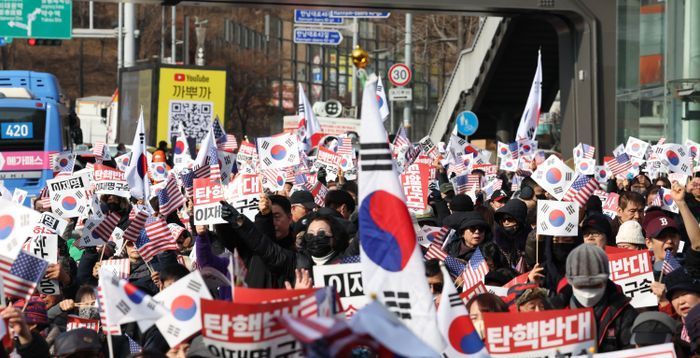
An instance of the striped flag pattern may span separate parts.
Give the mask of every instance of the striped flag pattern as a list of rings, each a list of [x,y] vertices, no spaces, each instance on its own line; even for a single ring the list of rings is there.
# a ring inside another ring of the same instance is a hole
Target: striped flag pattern
[[[207,164],[199,166],[195,166],[193,173],[194,178],[205,178],[210,177],[211,170],[210,165]]]
[[[171,172],[168,176],[165,187],[158,193],[160,213],[164,216],[167,216],[174,211],[185,205],[186,200],[179,187],[174,176]]]
[[[226,134],[220,141],[217,138],[217,147],[219,150],[228,152],[232,153],[238,148],[238,144],[236,139],[234,135],[230,134]]]
[[[218,153],[216,147],[210,146],[208,153],[210,171],[209,172],[210,180],[217,181],[221,180],[221,171],[219,162]]]
[[[130,272],[130,262],[128,258],[122,259],[107,259],[102,261],[101,268],[105,268],[108,267],[114,272],[117,277],[124,279],[128,279]]]
[[[16,259],[13,261],[0,255],[0,270],[4,283],[4,291],[7,297],[28,300],[34,291],[38,283],[43,276],[48,266],[48,261],[35,257],[24,252],[20,251]]]
[[[579,206],[584,207],[592,194],[598,188],[599,184],[595,178],[584,175],[580,175],[572,184],[562,199],[562,201],[568,201],[577,203]]]
[[[98,234],[100,238],[106,242],[109,241],[111,235],[118,223],[120,219],[120,215],[116,212],[112,212],[104,218],[102,222],[101,221],[93,231]]]
[[[135,213],[134,217],[124,233],[123,238],[130,241],[134,242],[138,239],[142,229],[143,229],[146,221],[148,217],[148,213],[144,211],[139,211]]]
[[[671,250],[666,250],[664,261],[662,267],[662,271],[664,275],[666,275],[672,272],[681,267],[680,263],[677,260],[671,253]]]
[[[196,177],[194,171],[189,170],[191,171],[181,172],[180,176],[182,181],[183,186],[185,187],[186,191],[188,197],[193,197],[193,181]]]
[[[143,260],[147,262],[152,260],[155,255],[168,250],[178,250],[177,244],[164,220],[163,219],[150,217],[146,222],[145,229],[145,235],[142,233],[136,243],[137,249]]]
[[[92,152],[95,158],[96,162],[100,163],[105,160],[108,160],[112,157],[107,153],[105,153],[106,148],[106,144],[103,142],[96,142],[93,148]]]
[[[410,140],[408,138],[406,130],[402,123],[396,133],[393,144],[395,148],[400,148],[404,146],[410,146],[411,144]]]
[[[626,153],[622,153],[606,163],[609,169],[610,169],[614,176],[622,175],[626,175],[629,170],[632,169],[632,164],[629,157]]]
[[[338,141],[337,154],[338,154],[342,156],[352,156],[354,152],[353,153],[352,141],[351,143],[351,138],[343,137],[338,137]]]
[[[106,312],[104,308],[106,303],[105,304],[105,299],[103,295],[103,290],[101,286],[97,286],[97,298],[98,307],[100,314],[100,322],[102,330],[105,335],[121,335],[121,330],[120,325],[111,325],[111,326],[107,324]]]
[[[440,246],[434,242],[429,246],[427,251],[424,256],[424,260],[437,259],[441,261],[444,261],[448,255],[447,254]]]
[[[478,283],[478,282],[482,282],[484,277],[489,271],[488,265],[482,254],[481,250],[478,247],[475,252],[469,261],[461,275],[463,279],[464,283],[464,287],[471,287]]]

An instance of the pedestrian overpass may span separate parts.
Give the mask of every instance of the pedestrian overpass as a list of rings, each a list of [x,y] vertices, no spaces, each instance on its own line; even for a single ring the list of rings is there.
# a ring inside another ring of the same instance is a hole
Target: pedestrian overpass
[[[406,11],[421,13],[459,14],[485,17],[474,45],[461,53],[430,130],[430,136],[435,140],[443,139],[453,126],[455,114],[463,110],[472,110],[480,117],[480,130],[512,137],[525,104],[534,72],[538,49],[542,48],[543,66],[543,111],[547,110],[558,91],[560,96],[562,124],[561,129],[561,150],[568,153],[579,142],[589,143],[599,148],[598,153],[610,152],[616,145],[615,97],[616,75],[616,38],[617,6],[615,1],[603,0],[490,0],[475,1],[455,0],[385,0],[381,1],[349,0],[339,2],[332,0],[202,0],[198,1],[160,0],[132,0],[137,3],[172,5],[271,7],[341,9],[356,8],[360,9]]]

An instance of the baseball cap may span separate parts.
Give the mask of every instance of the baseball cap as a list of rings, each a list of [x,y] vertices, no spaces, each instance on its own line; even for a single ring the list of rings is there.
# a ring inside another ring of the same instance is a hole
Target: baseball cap
[[[635,345],[646,346],[666,343],[671,342],[672,338],[676,331],[679,323],[666,314],[661,312],[641,312],[636,318],[631,329],[632,334],[630,343]]]
[[[655,216],[649,220],[645,220],[644,225],[644,230],[647,236],[651,238],[655,238],[659,237],[663,230],[672,230],[678,233],[679,229],[677,224],[675,220],[668,216],[662,214]]]
[[[64,356],[74,354],[78,352],[94,352],[96,353],[102,350],[102,345],[96,331],[84,328],[80,328],[62,333],[57,337],[54,344],[55,356]]]
[[[310,210],[316,208],[316,204],[313,196],[309,191],[303,190],[298,190],[291,194],[290,201],[291,205],[299,204]]]
[[[639,245],[645,245],[645,240],[644,235],[642,231],[642,226],[635,220],[631,220],[625,222],[620,225],[616,239],[616,243],[627,243]]]
[[[450,191],[454,191],[454,188],[452,184],[450,183],[444,183],[439,186],[439,191],[443,194],[444,194]]]
[[[499,202],[508,200],[508,197],[506,193],[502,190],[498,190],[494,191],[490,198],[491,201],[497,201]]]

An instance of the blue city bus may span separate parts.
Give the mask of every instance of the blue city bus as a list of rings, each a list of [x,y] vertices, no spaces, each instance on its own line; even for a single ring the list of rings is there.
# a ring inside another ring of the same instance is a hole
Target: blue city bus
[[[53,174],[50,156],[55,153],[70,149],[72,145],[66,107],[62,102],[61,89],[55,76],[48,73],[25,71],[0,71],[0,179],[11,194],[16,187],[25,190],[29,193],[24,205],[31,205],[32,198],[37,196],[42,188],[46,186],[46,181],[53,178]]]

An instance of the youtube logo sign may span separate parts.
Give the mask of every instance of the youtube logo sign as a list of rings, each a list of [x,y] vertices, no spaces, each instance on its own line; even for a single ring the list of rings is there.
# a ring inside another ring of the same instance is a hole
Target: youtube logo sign
[[[185,74],[181,73],[175,73],[174,76],[174,81],[179,82],[185,81],[186,77],[185,78]]]

